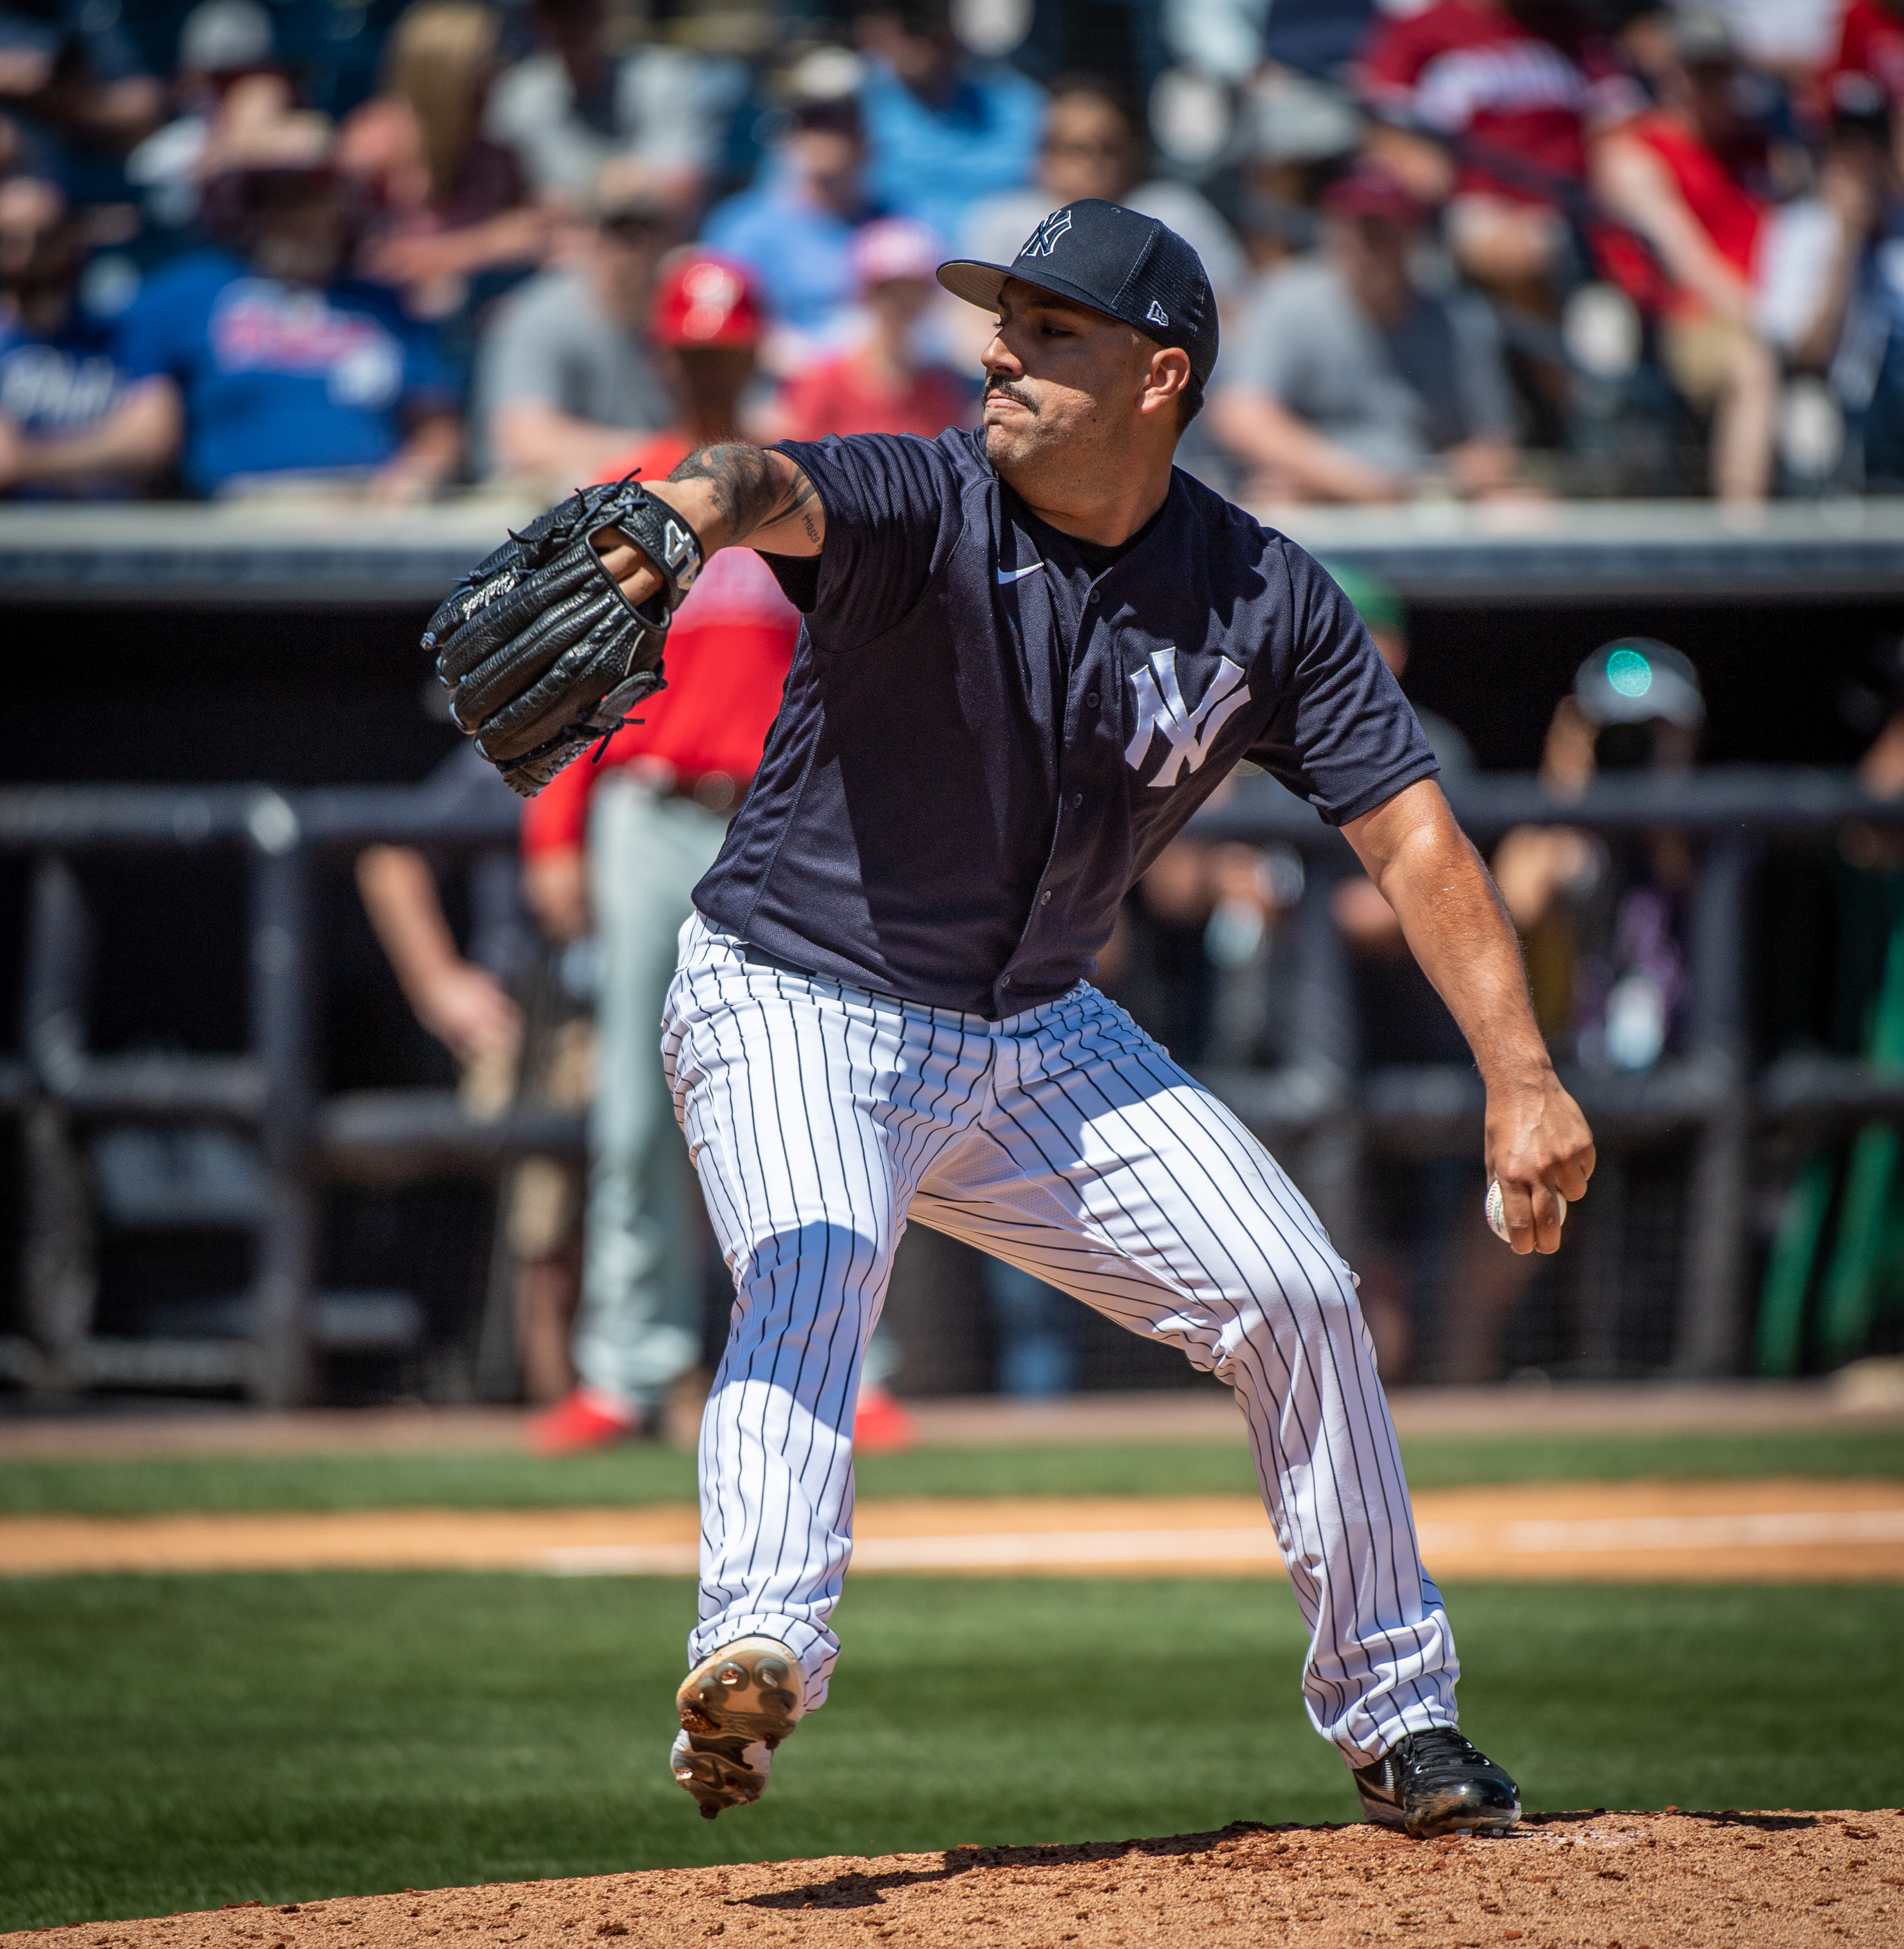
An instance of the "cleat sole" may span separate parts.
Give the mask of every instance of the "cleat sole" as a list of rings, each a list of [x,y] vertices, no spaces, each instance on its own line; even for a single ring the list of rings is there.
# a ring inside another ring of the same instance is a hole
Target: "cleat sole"
[[[678,1689],[676,1705],[682,1728],[671,1755],[671,1769],[677,1783],[696,1800],[704,1817],[713,1819],[725,1808],[757,1801],[767,1785],[773,1752],[797,1724],[803,1705],[803,1686],[787,1647],[771,1639],[756,1637],[722,1647],[691,1672]]]

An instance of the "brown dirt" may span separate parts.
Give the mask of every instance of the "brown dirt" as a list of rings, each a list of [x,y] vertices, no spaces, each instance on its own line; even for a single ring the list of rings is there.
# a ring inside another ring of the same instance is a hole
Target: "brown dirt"
[[[1505,1840],[1419,1842],[1368,1826],[1270,1829],[1241,1823],[1219,1833],[1090,1845],[952,1849],[940,1854],[794,1861],[346,1898],[280,1908],[257,1907],[0,1936],[0,1948],[169,1949],[444,1949],[464,1933],[551,1949],[638,1949],[722,1938],[729,1945],[936,1944],[1039,1949],[1287,1943],[1326,1949],[1396,1941],[1415,1949],[1468,1949],[1513,1942],[1530,1949],[1661,1949],[1669,1944],[1800,1949],[1896,1942],[1904,1932],[1904,1811],[1874,1812],[1542,1815]]]
[[[1535,1581],[1904,1581],[1904,1483],[1771,1479],[1732,1482],[1527,1484],[1424,1492],[1415,1500],[1423,1553],[1437,1575]],[[0,1519],[0,1574],[444,1567],[561,1574],[692,1574],[696,1567],[698,1514],[686,1504],[621,1509],[399,1510],[111,1518],[36,1517]],[[1281,1568],[1271,1531],[1253,1497],[869,1499],[859,1505],[854,1573],[1277,1575]]]

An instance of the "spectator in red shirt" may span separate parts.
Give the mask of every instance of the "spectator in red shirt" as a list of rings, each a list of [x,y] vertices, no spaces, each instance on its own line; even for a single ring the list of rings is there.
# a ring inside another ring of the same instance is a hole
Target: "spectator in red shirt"
[[[945,254],[936,235],[925,225],[909,219],[884,219],[868,224],[856,235],[849,253],[855,281],[871,328],[863,343],[850,352],[816,365],[790,381],[781,397],[778,415],[782,437],[811,441],[831,434],[913,434],[928,439],[968,418],[974,389],[921,350],[918,334],[921,320],[937,294],[935,270]]]
[[[657,1026],[695,885],[712,863],[756,767],[780,700],[798,633],[800,617],[757,554],[737,548],[714,555],[674,618],[666,654],[667,687],[607,744],[598,763],[573,763],[524,808],[524,895],[545,930],[559,940],[592,933],[598,953],[598,1086],[592,1106],[583,1286],[572,1351],[580,1385],[531,1431],[545,1453],[600,1446],[654,1430],[700,1363],[703,1268],[692,1175],[659,1059]],[[754,378],[764,322],[758,288],[743,265],[691,249],[663,266],[651,330],[682,406],[681,422],[625,454],[603,477],[665,477],[688,453],[740,438],[741,399]],[[865,1447],[906,1445],[911,1423],[889,1394],[863,1385],[858,1439]]]
[[[1674,58],[1658,75],[1662,105],[1607,135],[1594,157],[1594,187],[1607,209],[1650,245],[1651,253],[1614,241],[1602,251],[1609,270],[1643,307],[1660,316],[1661,353],[1673,382],[1697,409],[1711,416],[1710,477],[1713,494],[1731,502],[1760,501],[1768,492],[1780,378],[1778,359],[1753,325],[1756,260],[1769,203],[1750,179],[1763,154],[1737,110],[1737,54],[1724,23],[1713,16],[1688,15],[1674,29]]]
[[[607,744],[598,763],[576,763],[524,808],[524,895],[544,928],[558,940],[593,934],[599,960],[597,1087],[592,1109],[583,1288],[573,1347],[579,1388],[533,1428],[532,1439],[546,1453],[600,1445],[651,1431],[700,1360],[703,1264],[691,1174],[658,1058],[657,1028],[693,887],[712,863],[758,763],[790,661],[800,618],[757,555],[737,549],[716,555],[676,617],[667,645],[667,687]],[[704,253],[684,253],[663,266],[650,329],[682,407],[679,425],[646,440],[603,471],[611,480],[631,471],[659,478],[700,446],[738,438],[739,398],[753,377],[763,320],[756,288],[743,266]]]
[[[1551,310],[1551,281],[1567,236],[1564,210],[1583,191],[1588,133],[1636,112],[1642,98],[1610,46],[1592,35],[1565,0],[1434,0],[1421,11],[1381,21],[1365,45],[1356,72],[1359,92],[1381,123],[1371,145],[1427,201],[1447,200],[1447,234],[1464,272],[1505,299],[1538,312]]]

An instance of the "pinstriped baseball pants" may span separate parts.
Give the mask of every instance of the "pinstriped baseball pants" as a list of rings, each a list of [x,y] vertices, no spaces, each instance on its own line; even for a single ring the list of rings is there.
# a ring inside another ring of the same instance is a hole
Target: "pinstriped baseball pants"
[[[1232,1388],[1244,1416],[1264,1500],[1311,1636],[1302,1683],[1312,1723],[1353,1764],[1367,1764],[1407,1732],[1455,1723],[1456,1657],[1440,1595],[1421,1567],[1397,1444],[1350,1273],[1306,1201],[1258,1142],[1117,1006],[1089,986],[997,1023],[747,962],[739,943],[695,915],[686,925],[663,1025],[663,1057],[685,1134],[737,1290],[731,1335],[701,1428],[701,1621],[690,1640],[690,1660],[756,1632],[786,1642],[801,1660],[811,1705],[823,1702],[839,1645],[829,1626],[850,1554],[853,1497],[851,1438],[861,1360],[908,1217],[1032,1271],[1138,1334],[1173,1345]]]

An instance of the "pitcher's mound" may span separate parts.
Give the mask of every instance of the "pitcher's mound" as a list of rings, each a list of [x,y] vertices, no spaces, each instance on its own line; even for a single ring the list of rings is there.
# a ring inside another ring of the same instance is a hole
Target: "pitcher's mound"
[[[1875,1812],[1536,1815],[1505,1840],[1415,1842],[1367,1826],[1272,1829],[1243,1823],[1217,1833],[1098,1845],[956,1848],[938,1854],[797,1861],[409,1893],[35,1932],[36,1949],[455,1949],[457,1938],[548,1949],[641,1949],[721,1939],[720,1949],[781,1944],[944,1944],[959,1949],[1276,1943],[1328,1945],[1398,1942],[1422,1949],[1513,1944],[1533,1949],[1666,1949],[1667,1944],[1837,1945],[1904,1941],[1904,1810]]]

